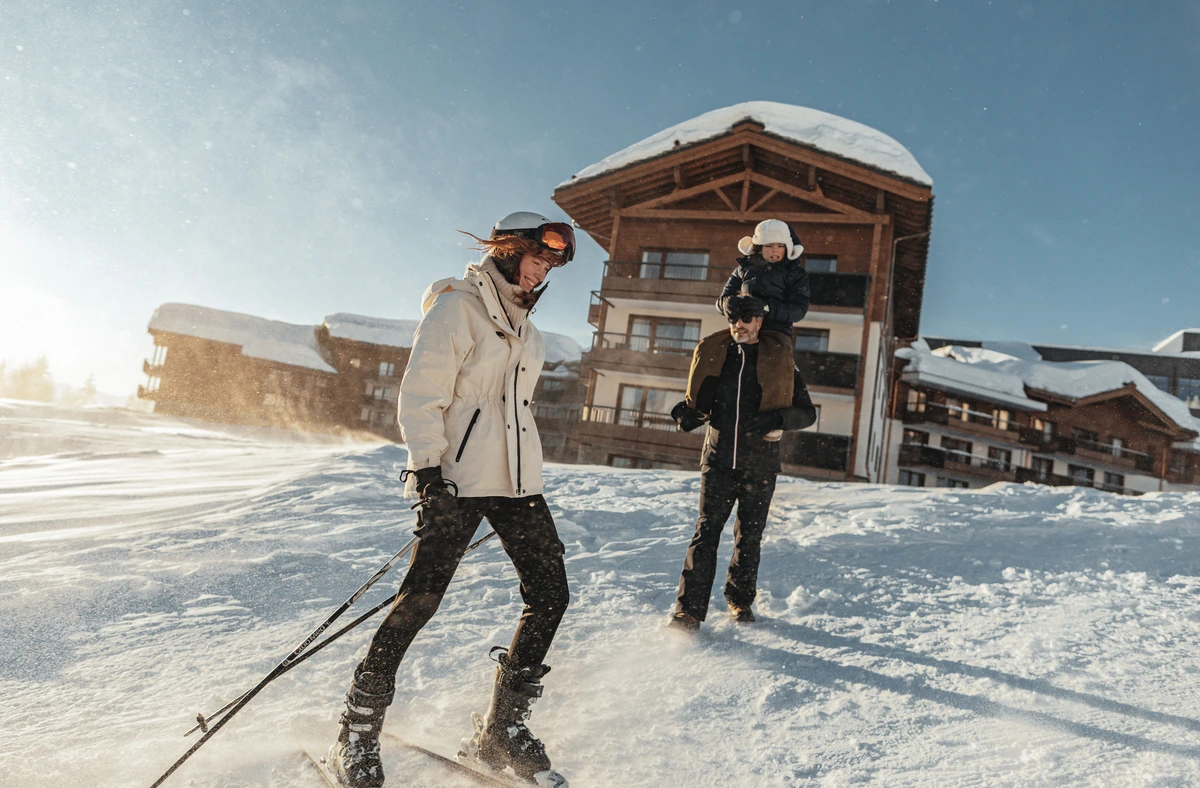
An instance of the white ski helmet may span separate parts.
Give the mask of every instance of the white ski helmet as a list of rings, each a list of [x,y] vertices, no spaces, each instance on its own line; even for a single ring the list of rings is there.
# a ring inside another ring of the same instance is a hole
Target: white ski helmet
[[[570,224],[553,221],[542,215],[526,211],[519,211],[510,214],[497,221],[490,233],[490,238],[495,239],[502,236],[515,235],[532,240],[558,254],[561,260],[560,266],[572,260],[575,252],[575,240],[574,231]]]

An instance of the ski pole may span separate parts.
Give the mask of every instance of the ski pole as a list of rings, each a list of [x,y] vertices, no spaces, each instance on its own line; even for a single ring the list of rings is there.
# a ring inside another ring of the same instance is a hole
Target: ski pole
[[[387,562],[365,583],[266,676],[230,707],[229,711],[208,729],[203,736],[160,777],[150,787],[157,788],[188,759],[251,699],[269,683],[288,669],[308,646],[314,641],[339,617],[394,565],[398,560],[415,546],[420,537],[414,537]]]
[[[329,635],[325,639],[309,648],[301,655],[289,664],[287,668],[281,672],[286,672],[297,666],[342,636],[360,625],[386,607],[390,606],[399,595],[399,590],[371,609],[337,631]],[[209,715],[198,714],[196,718],[198,723],[185,733],[185,738],[198,730],[206,732],[213,720],[243,698],[246,693],[228,703],[223,707]],[[491,531],[473,543],[463,552],[465,556],[496,535],[495,531]]]

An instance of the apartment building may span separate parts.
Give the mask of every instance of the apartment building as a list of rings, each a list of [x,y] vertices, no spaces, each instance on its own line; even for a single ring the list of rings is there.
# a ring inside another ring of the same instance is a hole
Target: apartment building
[[[1200,487],[1200,425],[1184,400],[1166,392],[1130,364],[1110,358],[1112,351],[1097,349],[1094,357],[1059,361],[1044,358],[1039,347],[1014,343],[960,343],[920,340],[899,350],[885,477],[888,482],[923,487],[977,487],[1004,481],[1092,487],[1112,492],[1130,494]],[[1086,355],[1080,347],[1072,355]]]
[[[683,395],[692,350],[699,339],[729,326],[714,304],[738,257],[736,242],[766,218],[782,219],[795,228],[807,251],[802,259],[811,278],[812,304],[807,318],[796,326],[795,357],[820,412],[818,423],[804,432],[786,434],[782,446],[785,473],[815,478],[877,480],[882,472],[893,352],[899,337],[916,337],[919,325],[933,202],[931,180],[910,153],[888,135],[849,120],[807,108],[768,102],[750,102],[714,111],[665,130],[585,168],[555,190],[554,201],[608,252],[588,312],[595,334],[580,369],[586,399],[573,435],[580,447],[580,461],[626,467],[695,468],[703,435],[679,433],[667,413]]]

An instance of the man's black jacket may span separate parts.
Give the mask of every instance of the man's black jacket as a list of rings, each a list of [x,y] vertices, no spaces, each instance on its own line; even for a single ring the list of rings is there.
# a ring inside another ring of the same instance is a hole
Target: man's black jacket
[[[731,275],[717,301],[717,309],[726,314],[726,305],[730,297],[743,293],[749,293],[766,301],[769,307],[762,329],[777,331],[792,336],[794,324],[806,316],[810,303],[810,286],[807,272],[798,260],[786,260],[776,263],[767,263],[759,254],[737,259],[738,266]]]
[[[708,378],[700,384],[696,408],[709,417],[701,464],[702,468],[712,467],[731,468],[777,473],[781,470],[779,442],[766,441],[761,435],[753,436],[744,434],[746,417],[758,413],[762,395],[757,373],[758,344],[738,344],[731,339],[725,362],[719,376]],[[800,430],[816,422],[816,411],[800,373],[794,370],[794,391],[791,406],[780,410],[784,430]]]

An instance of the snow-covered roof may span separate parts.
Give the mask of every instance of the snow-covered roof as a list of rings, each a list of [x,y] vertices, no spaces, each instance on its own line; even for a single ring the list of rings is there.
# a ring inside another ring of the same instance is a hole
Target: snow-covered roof
[[[1028,398],[1026,390],[1040,391],[1074,400],[1082,399],[1122,389],[1131,384],[1180,428],[1200,431],[1200,423],[1192,416],[1186,403],[1158,389],[1138,370],[1121,361],[1094,361],[1048,362],[1039,358],[1021,357],[989,348],[972,348],[950,345],[931,351],[923,339],[909,347],[898,350],[896,356],[910,361],[901,377],[906,380],[965,393],[968,388],[993,401],[1017,405],[1031,403],[1041,407],[1026,407],[1031,410],[1046,410],[1045,405]]]
[[[581,360],[582,350],[578,342],[568,336],[547,332],[542,332],[543,339],[546,347],[545,362],[573,362]]]
[[[1200,335],[1200,328],[1190,328],[1181,330],[1176,332],[1169,337],[1156,344],[1151,350],[1156,353],[1163,352],[1179,353],[1183,345],[1183,336],[1190,334],[1195,334]]]
[[[880,170],[932,187],[932,179],[904,146],[886,134],[860,123],[815,109],[768,101],[750,101],[711,111],[661,131],[581,170],[563,185],[594,177],[664,154],[677,148],[725,135],[738,122],[749,119],[763,124],[765,132]]]
[[[347,313],[337,313],[325,317],[324,324],[333,338],[345,339],[370,344],[399,348],[408,348],[412,347],[413,335],[420,321],[408,319],[397,320],[371,317]]]
[[[170,303],[159,306],[149,323],[148,330],[167,332],[240,346],[243,356],[332,373],[337,371],[325,362],[319,353],[313,326],[297,325],[247,315],[188,304]]]

